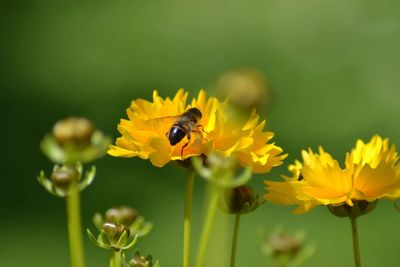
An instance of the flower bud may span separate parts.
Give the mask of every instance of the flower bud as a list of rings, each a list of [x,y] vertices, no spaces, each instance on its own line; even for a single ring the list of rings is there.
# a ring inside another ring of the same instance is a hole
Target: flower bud
[[[95,129],[91,122],[85,118],[75,117],[69,117],[59,121],[54,125],[53,130],[53,135],[55,139],[58,144],[63,145],[68,143],[80,146],[86,146],[90,144],[91,138],[95,130]]]
[[[138,239],[138,235],[134,233],[127,227],[126,228],[123,224],[106,222],[102,224],[100,233],[97,238],[88,228],[87,233],[90,239],[95,245],[104,249],[107,249],[115,251],[122,251],[127,250],[133,247],[136,243]]]
[[[265,238],[263,243],[262,250],[264,254],[271,257],[274,261],[276,266],[302,266],[306,260],[313,256],[315,249],[315,244],[310,243],[306,242],[306,237],[305,232],[301,231],[301,230],[294,233],[289,233],[281,228],[277,228],[272,232]]]
[[[159,266],[158,261],[157,262],[153,264],[152,259],[153,258],[149,255],[146,257],[142,256],[139,252],[136,252],[131,260],[129,261],[128,266],[131,267],[152,267]]]
[[[248,186],[244,185],[242,186],[241,186],[230,189],[225,190],[225,192],[224,197],[226,206],[229,213],[237,214],[242,212],[245,208],[246,203],[248,207],[252,205],[252,203],[255,198],[254,192],[252,188]]]
[[[224,199],[219,203],[219,207],[226,213],[240,215],[252,212],[265,202],[259,194],[255,193],[251,187],[244,185],[241,186],[235,187],[230,189],[226,189],[224,195]]]
[[[71,184],[79,182],[80,174],[75,166],[71,166],[67,165],[69,166],[56,167],[51,175],[51,182],[52,180],[54,186],[64,191],[68,190]]]
[[[105,233],[108,239],[112,244],[118,242],[118,241],[123,233],[126,231],[128,236],[130,235],[130,229],[121,224],[115,223],[109,223],[107,222],[103,224],[102,229]]]
[[[216,84],[218,96],[219,95],[223,97],[228,97],[230,102],[237,107],[248,110],[258,107],[268,105],[271,99],[271,94],[265,76],[260,71],[253,69],[240,69],[227,72],[220,77]]]
[[[353,202],[353,206],[351,206],[346,203],[345,203],[341,205],[333,206],[335,205],[328,205],[328,208],[331,213],[338,217],[345,217],[356,218],[360,216],[364,215],[370,212],[375,208],[377,204],[377,200],[373,201],[374,202],[369,202],[365,200],[356,200],[354,201]]]
[[[301,247],[301,245],[299,241],[293,236],[289,234],[285,233],[281,233],[279,234],[273,235],[268,238],[267,242],[268,244],[272,249],[273,256],[279,257],[283,255],[286,255],[290,257],[294,257],[299,251]]]
[[[204,160],[203,158],[203,164],[207,167],[209,167],[220,170],[222,172],[230,171],[234,171],[237,169],[238,165],[236,159],[232,157],[226,157],[221,155],[217,153],[212,153]]]
[[[135,221],[138,217],[138,214],[136,210],[132,208],[126,206],[123,206],[115,208],[111,208],[105,212],[105,221],[108,222],[115,223],[119,223],[129,228]]]
[[[48,134],[42,139],[41,146],[42,150],[49,159],[55,163],[60,164],[66,164],[70,165],[78,162],[85,163],[92,161],[103,156],[106,152],[110,143],[110,138],[103,135],[101,131],[95,129],[91,122],[85,118],[69,117],[59,121],[53,126],[52,134]]]
[[[250,167],[247,168],[238,173],[237,171],[239,168],[238,162],[235,157],[232,156],[228,157],[216,152],[214,152],[209,154],[207,158],[192,157],[192,161],[194,169],[200,176],[209,181],[215,185],[221,188],[232,188],[237,187],[246,183],[252,176],[252,172]]]

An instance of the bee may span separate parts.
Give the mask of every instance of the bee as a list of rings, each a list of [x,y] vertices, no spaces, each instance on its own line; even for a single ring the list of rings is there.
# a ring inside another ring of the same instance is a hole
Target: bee
[[[181,152],[181,158],[184,150],[189,144],[191,139],[191,133],[199,133],[204,141],[205,139],[202,134],[202,132],[205,132],[201,125],[198,124],[202,117],[202,114],[200,110],[196,108],[191,108],[186,111],[180,115],[176,116],[176,118],[166,135],[168,139],[171,146],[174,146],[182,141],[185,136],[187,136],[188,140],[182,147]]]
[[[184,150],[190,143],[191,139],[193,133],[199,134],[202,139],[206,141],[207,139],[203,137],[203,133],[207,133],[199,123],[202,117],[201,111],[197,108],[190,108],[181,114],[176,116],[172,116],[160,117],[147,120],[146,123],[153,126],[155,131],[158,132],[168,130],[165,134],[171,146],[175,146],[179,143],[187,136],[188,141],[182,146],[181,151],[181,158],[182,158]],[[171,126],[164,127],[169,124]]]

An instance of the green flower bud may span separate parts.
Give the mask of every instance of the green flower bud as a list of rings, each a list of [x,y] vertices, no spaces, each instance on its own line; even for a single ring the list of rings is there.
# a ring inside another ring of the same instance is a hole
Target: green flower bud
[[[315,251],[315,244],[310,244],[305,242],[305,233],[302,231],[298,231],[293,234],[292,233],[288,233],[281,228],[277,228],[265,238],[263,243],[262,250],[264,254],[271,257],[274,261],[276,266],[294,266],[292,267],[303,265],[305,261],[309,259],[313,255]]]
[[[90,121],[84,118],[72,117],[68,117],[68,118],[58,121],[54,126],[51,134],[45,136],[41,143],[42,150],[51,161],[58,164],[65,164],[70,165],[79,162],[84,163],[92,161],[103,156],[106,152],[110,143],[110,138],[106,137],[98,130],[96,130]]]
[[[271,246],[273,254],[273,256],[279,257],[283,255],[287,255],[290,257],[294,257],[299,251],[301,247],[301,243],[293,236],[286,233],[281,233],[279,234],[270,236],[267,241],[269,246]]]
[[[242,173],[237,174],[237,171],[239,168],[237,161],[234,157],[227,157],[218,153],[210,153],[206,159],[199,157],[192,157],[193,166],[196,172],[205,179],[209,181],[215,185],[221,188],[231,188],[239,186],[245,184],[252,176],[252,172],[250,167],[243,170]]]
[[[127,250],[134,246],[138,240],[138,236],[136,233],[132,233],[131,229],[130,229],[122,224],[106,222],[101,227],[100,233],[97,238],[94,235],[88,228],[87,232],[90,239],[96,246],[106,249],[117,251],[123,250]]]
[[[117,223],[108,223],[108,222],[103,224],[102,229],[105,233],[110,243],[113,244],[117,243],[124,232],[126,232],[128,238],[130,235],[130,229],[121,224]]]
[[[134,258],[130,260],[129,265],[131,267],[144,267],[149,265],[147,260],[144,256],[136,255],[133,257]]]
[[[271,92],[268,86],[266,78],[260,71],[253,69],[240,69],[227,72],[221,76],[217,82],[216,89],[217,87],[217,94],[223,98],[228,97],[230,102],[234,105],[244,110],[251,110],[262,105],[263,107],[268,106],[271,100]]]
[[[129,228],[135,221],[138,217],[139,216],[136,210],[132,208],[125,206],[120,206],[122,207],[112,208],[106,211],[105,216],[105,221],[107,222],[124,224],[123,225]]]
[[[370,212],[375,208],[377,204],[377,200],[373,201],[374,202],[369,202],[365,200],[356,200],[354,201],[353,202],[353,206],[347,205],[349,204],[345,203],[341,205],[333,206],[335,205],[328,205],[328,208],[331,213],[338,217],[345,217],[356,218],[360,216],[364,215]]]
[[[50,193],[56,196],[60,197],[64,197],[70,193],[76,191],[82,191],[93,182],[95,176],[96,170],[94,166],[89,170],[84,171],[82,166],[79,162],[73,165],[65,165],[61,166],[57,165],[54,166],[53,171],[49,179],[46,175],[44,171],[41,171],[38,177],[38,182]]]
[[[153,257],[149,255],[146,257],[142,256],[139,252],[136,252],[128,264],[129,267],[154,267],[159,266],[158,260],[157,262],[153,263],[152,258]]]
[[[75,184],[79,182],[80,176],[80,174],[76,167],[68,165],[69,166],[56,167],[53,171],[51,175],[51,182],[52,180],[54,186],[61,190],[65,191],[69,191],[68,190],[71,184]]]
[[[224,196],[225,206],[227,208],[223,209],[228,213],[235,214],[240,214],[244,212],[249,211],[249,207],[253,206],[253,202],[257,200],[257,199],[253,190],[251,187],[244,185],[245,186],[241,186],[230,189],[225,190]]]
[[[231,214],[242,215],[253,211],[259,207],[264,201],[260,195],[254,192],[250,186],[243,185],[237,187],[225,190],[224,194],[224,198],[220,201],[219,206],[224,212]]]
[[[103,228],[107,226],[107,231],[111,234],[116,231],[115,227],[119,226],[120,227],[124,226],[125,228],[129,230],[128,234],[132,237],[142,237],[148,234],[152,228],[153,224],[152,222],[147,222],[142,215],[141,217],[136,210],[127,206],[120,206],[122,207],[111,208],[107,210],[104,216],[100,213],[96,213],[93,217],[93,222],[97,229],[100,231],[106,232],[106,229]]]
[[[75,117],[69,117],[59,121],[54,125],[52,133],[57,143],[61,145],[67,144],[72,144],[80,146],[86,146],[90,144],[92,136],[95,130],[95,129],[91,122],[85,118]]]
[[[217,169],[221,171],[222,172],[230,171],[234,171],[237,169],[238,165],[236,160],[232,157],[225,157],[220,155],[216,153],[211,153],[203,163],[206,167],[209,167]]]

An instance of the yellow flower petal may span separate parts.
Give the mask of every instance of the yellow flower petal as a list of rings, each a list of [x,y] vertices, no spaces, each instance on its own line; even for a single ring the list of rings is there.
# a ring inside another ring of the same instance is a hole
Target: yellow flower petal
[[[170,160],[170,156],[172,152],[172,148],[169,144],[168,140],[164,139],[156,138],[152,139],[150,146],[155,150],[153,152],[149,154],[149,158],[150,160],[153,165],[158,167],[162,167],[167,164]]]
[[[118,138],[115,146],[110,147],[109,154],[113,156],[129,157],[138,156],[151,161],[153,165],[161,167],[173,160],[182,160],[194,156],[207,155],[214,150],[226,156],[236,156],[242,166],[247,167],[252,166],[254,172],[268,172],[273,167],[281,164],[286,155],[282,155],[282,148],[268,142],[273,138],[273,133],[264,131],[265,121],[259,123],[259,117],[255,111],[251,115],[246,121],[239,121],[231,116],[226,103],[221,104],[217,99],[212,97],[208,98],[205,91],[201,89],[196,99],[192,99],[189,106],[187,103],[188,93],[181,88],[172,99],[160,97],[157,91],[153,92],[153,102],[141,99],[134,100],[127,110],[128,120],[122,119],[117,127],[122,136]],[[166,133],[170,130],[178,116],[190,108],[195,108],[201,111],[202,117],[192,131],[187,131],[187,135],[176,146],[171,146]]]
[[[306,195],[302,195],[302,197],[300,197],[304,183],[305,182],[299,181],[294,181],[282,183],[282,182],[265,181],[267,193],[264,197],[266,200],[272,202],[276,204],[287,205],[299,205],[299,207],[293,211],[297,214],[304,213],[316,206],[320,204],[319,203]]]
[[[343,170],[337,161],[333,159],[330,154],[319,148],[319,153],[315,153],[310,149],[307,151],[302,151],[303,162],[295,161],[295,164],[289,166],[289,170],[293,176],[283,176],[285,182],[266,182],[267,188],[266,199],[277,204],[299,205],[299,212],[306,211],[317,205],[331,205],[335,206],[345,204],[352,206],[354,201],[366,201],[371,202],[381,198],[390,198],[392,199],[400,197],[400,166],[398,162],[398,155],[394,145],[390,146],[388,139],[383,139],[376,134],[368,143],[358,140],[353,150],[346,155],[345,166]],[[289,194],[289,196],[283,196],[280,194]]]
[[[376,135],[370,140],[370,142],[366,144],[360,140],[358,140],[355,147],[349,156],[349,162],[353,162],[355,166],[354,183],[355,189],[363,194],[364,198],[371,201],[381,197],[395,198],[399,197],[400,171],[400,167],[397,163],[399,158],[394,145],[393,144],[390,148],[388,139],[382,139],[380,136]]]
[[[311,150],[302,152],[304,163],[301,172],[303,176],[306,180],[308,185],[304,189],[305,193],[325,203],[330,204],[344,202],[348,193],[352,188],[352,180],[351,173],[347,169],[343,170],[340,167],[337,161],[333,159],[330,155],[320,148],[319,154],[314,154]]]

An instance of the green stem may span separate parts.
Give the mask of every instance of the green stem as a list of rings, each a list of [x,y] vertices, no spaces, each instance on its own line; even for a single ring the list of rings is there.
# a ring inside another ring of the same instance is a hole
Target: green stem
[[[357,224],[356,217],[351,217],[352,234],[353,246],[354,256],[355,266],[357,267],[361,267],[361,263],[360,252],[358,236]]]
[[[85,263],[82,236],[81,226],[80,207],[80,194],[79,189],[73,188],[70,192],[66,197],[67,216],[68,224],[69,243],[70,247],[71,265],[73,267],[84,267]]]
[[[237,247],[237,242],[239,229],[240,221],[240,214],[237,214],[235,217],[235,222],[234,226],[232,243],[231,256],[231,262],[230,266],[233,267],[235,267],[235,262]]]
[[[122,250],[113,250],[111,255],[109,267],[121,267]]]
[[[208,209],[202,231],[201,236],[201,238],[198,250],[196,262],[196,267],[202,267],[203,265],[209,238],[211,231],[217,208],[218,198],[218,192],[216,188],[212,188],[209,203]]]
[[[190,254],[191,226],[192,204],[193,189],[195,177],[195,172],[193,171],[189,173],[186,188],[184,207],[184,237],[183,244],[183,267],[189,267],[190,265]]]

